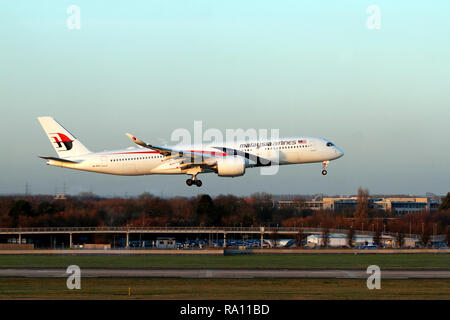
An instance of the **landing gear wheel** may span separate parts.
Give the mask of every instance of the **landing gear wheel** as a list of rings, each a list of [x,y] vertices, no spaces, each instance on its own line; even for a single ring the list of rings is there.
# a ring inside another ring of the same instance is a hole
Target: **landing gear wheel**
[[[188,179],[187,178],[186,183],[188,186],[192,186],[192,185],[194,181],[192,179]]]
[[[322,171],[322,175],[326,175],[327,174],[327,170],[326,169],[328,165],[330,162],[331,161],[323,161],[322,164],[323,169]]]
[[[195,183],[197,187],[201,187],[202,185],[202,181],[200,180],[195,180]]]

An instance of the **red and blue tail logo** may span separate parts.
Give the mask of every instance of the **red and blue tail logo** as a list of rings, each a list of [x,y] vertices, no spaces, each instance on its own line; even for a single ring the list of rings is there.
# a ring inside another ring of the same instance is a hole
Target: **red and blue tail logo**
[[[55,143],[57,146],[57,148],[63,148],[63,146],[65,147],[67,151],[72,149],[73,145],[73,141],[64,134],[60,133],[51,133],[51,139],[55,140],[52,142]]]

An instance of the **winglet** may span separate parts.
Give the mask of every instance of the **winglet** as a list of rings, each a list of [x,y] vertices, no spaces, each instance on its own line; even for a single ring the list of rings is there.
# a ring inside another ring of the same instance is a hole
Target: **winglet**
[[[140,139],[129,133],[126,133],[126,134],[132,141],[138,145],[139,145],[143,147],[147,147],[147,144],[143,141]]]

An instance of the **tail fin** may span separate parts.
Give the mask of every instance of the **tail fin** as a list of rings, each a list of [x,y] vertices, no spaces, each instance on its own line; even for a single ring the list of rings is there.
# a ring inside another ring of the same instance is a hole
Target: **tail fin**
[[[91,152],[78,140],[69,132],[65,129],[55,120],[51,117],[37,117],[40,123],[47,135],[55,150],[60,158],[64,158],[86,154]]]

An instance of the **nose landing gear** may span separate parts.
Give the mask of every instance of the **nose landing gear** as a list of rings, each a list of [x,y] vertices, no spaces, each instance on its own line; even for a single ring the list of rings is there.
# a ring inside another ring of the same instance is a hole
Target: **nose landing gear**
[[[326,169],[330,161],[323,161],[322,164],[323,168],[322,173],[322,175],[326,175],[327,174],[327,170]]]

